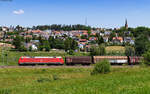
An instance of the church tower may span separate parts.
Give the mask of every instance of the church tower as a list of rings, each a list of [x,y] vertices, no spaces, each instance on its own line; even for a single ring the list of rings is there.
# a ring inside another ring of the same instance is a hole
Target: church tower
[[[126,18],[125,23],[125,28],[128,29],[128,23]]]

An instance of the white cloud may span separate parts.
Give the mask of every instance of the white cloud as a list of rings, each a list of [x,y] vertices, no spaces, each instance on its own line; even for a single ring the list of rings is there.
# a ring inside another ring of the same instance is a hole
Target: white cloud
[[[19,15],[24,14],[24,10],[20,9],[21,10],[17,10],[13,11],[13,13]]]

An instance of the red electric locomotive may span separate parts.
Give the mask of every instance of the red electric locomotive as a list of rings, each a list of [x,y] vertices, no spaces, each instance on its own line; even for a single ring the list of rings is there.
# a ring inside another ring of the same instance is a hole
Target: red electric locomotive
[[[54,65],[63,65],[64,63],[64,61],[62,57],[20,57],[19,61],[18,62],[19,65],[32,65],[41,64]]]

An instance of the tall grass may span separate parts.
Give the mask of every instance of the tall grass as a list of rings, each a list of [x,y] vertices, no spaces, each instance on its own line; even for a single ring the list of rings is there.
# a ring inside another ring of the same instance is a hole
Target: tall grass
[[[111,73],[107,74],[103,74],[92,76],[90,74],[91,68],[72,68],[74,69],[68,68],[61,68],[53,69],[55,68],[49,69],[32,69],[28,68],[18,69],[0,69],[0,75],[1,73],[0,80],[0,94],[150,94],[150,89],[149,91],[150,85],[150,68],[146,68],[130,67],[128,68],[112,68]],[[58,76],[55,78],[59,78],[60,79],[54,80],[54,76]],[[38,81],[38,80],[42,80],[43,81]]]

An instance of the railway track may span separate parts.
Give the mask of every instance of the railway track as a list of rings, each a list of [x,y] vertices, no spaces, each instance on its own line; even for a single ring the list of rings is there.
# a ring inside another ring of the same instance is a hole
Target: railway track
[[[93,66],[0,66],[0,69],[4,68],[8,69],[6,68],[93,68]],[[129,65],[125,66],[120,65],[116,65],[114,66],[113,64],[112,68],[128,68],[132,67],[130,68],[135,67],[140,67],[137,65],[133,65],[135,66],[131,65],[133,66]]]
[[[94,66],[0,66],[0,68],[92,68]]]

